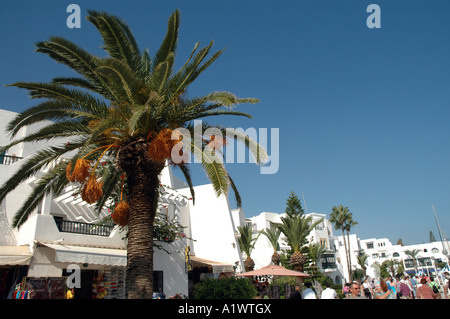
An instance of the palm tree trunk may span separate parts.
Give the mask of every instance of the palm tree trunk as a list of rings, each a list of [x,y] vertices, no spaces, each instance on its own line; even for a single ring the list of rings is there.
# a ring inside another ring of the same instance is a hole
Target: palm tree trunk
[[[119,159],[120,167],[127,173],[127,183],[129,194],[129,202],[130,208],[128,224],[127,264],[126,281],[127,299],[151,299],[153,292],[153,238],[154,222],[156,211],[158,196],[159,181],[158,177],[164,166],[164,163],[157,162],[150,159],[146,156],[146,144],[137,142],[124,147],[119,154]]]
[[[278,251],[274,251],[273,256],[272,254],[271,261],[272,261],[274,265],[280,265],[280,259],[281,261],[280,255],[276,252]]]
[[[349,279],[350,282],[352,280],[351,275],[351,273],[349,265],[349,255],[346,241],[344,228],[342,228],[342,232],[344,243],[345,252],[347,264],[347,268]]]
[[[350,278],[349,276],[350,281],[352,281],[351,272],[352,267],[351,260],[351,246],[350,242],[349,233],[347,229],[347,236],[348,252],[348,262],[349,274]]]
[[[253,271],[254,269],[255,264],[253,260],[250,256],[247,256],[246,260],[244,262],[244,267],[246,272]]]

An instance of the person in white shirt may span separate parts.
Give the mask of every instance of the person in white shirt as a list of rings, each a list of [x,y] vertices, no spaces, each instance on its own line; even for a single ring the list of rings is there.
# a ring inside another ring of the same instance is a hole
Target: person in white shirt
[[[307,282],[304,284],[306,288],[307,289],[303,290],[302,295],[303,299],[317,299],[316,295],[314,291],[311,287],[313,285],[309,282]]]
[[[326,289],[322,291],[321,298],[322,299],[338,299],[337,294],[335,290],[329,287],[331,286],[329,282],[327,282],[325,283]]]

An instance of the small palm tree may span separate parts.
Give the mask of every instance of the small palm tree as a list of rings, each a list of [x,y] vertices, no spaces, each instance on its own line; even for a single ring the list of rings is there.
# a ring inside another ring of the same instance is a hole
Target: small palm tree
[[[387,270],[388,268],[390,272],[393,277],[395,276],[397,267],[401,264],[400,263],[398,260],[393,259],[389,259],[385,261],[384,261],[382,265],[386,267]]]
[[[176,165],[184,175],[194,197],[190,173],[183,153],[186,149],[198,158],[215,189],[217,195],[228,195],[229,186],[236,191],[234,183],[226,171],[219,151],[212,151],[207,147],[213,140],[213,136],[206,136],[202,133],[209,128],[225,133],[225,127],[210,125],[202,121],[200,135],[195,120],[222,115],[250,116],[230,108],[241,103],[256,103],[256,99],[241,99],[228,92],[214,92],[201,97],[189,98],[186,94],[188,88],[224,51],[219,51],[210,56],[213,42],[199,50],[198,42],[187,61],[177,72],[174,68],[180,17],[177,9],[169,18],[166,36],[152,59],[147,49],[141,51],[128,25],[119,18],[103,12],[89,11],[87,18],[98,30],[103,39],[106,57],[95,56],[70,41],[60,37],[52,37],[47,41],[37,43],[37,52],[46,54],[59,63],[64,64],[77,73],[79,77],[56,77],[50,83],[19,82],[12,85],[29,91],[31,97],[42,101],[19,115],[8,125],[8,130],[14,137],[22,127],[41,122],[50,123],[39,131],[5,146],[2,151],[20,142],[52,141],[56,138],[69,139],[68,144],[52,146],[27,159],[20,169],[7,180],[0,189],[0,202],[21,183],[47,168],[30,195],[16,213],[13,223],[13,227],[20,227],[48,193],[59,195],[70,182],[79,185],[83,200],[96,206],[100,211],[118,184],[125,183],[129,198],[117,206],[113,216],[122,216],[119,222],[127,225],[127,263],[126,286],[128,298],[151,298],[153,290],[153,259],[154,223],[158,199],[159,175],[167,163]],[[244,134],[235,131],[237,139],[249,147],[258,164],[266,154],[254,141]],[[107,175],[99,176],[97,167],[104,158],[108,159]],[[186,146],[179,150],[177,155],[184,157],[182,161],[173,161],[173,151],[181,145]],[[235,191],[239,206],[240,198]]]
[[[322,222],[322,219],[312,222],[312,216],[304,216],[303,214],[290,216],[281,217],[281,223],[275,224],[286,237],[289,245],[293,251],[290,261],[292,265],[296,271],[303,271],[303,266],[306,261],[306,257],[302,254],[300,250],[302,246],[306,244],[307,238],[312,229]]]
[[[253,271],[255,264],[251,257],[251,253],[254,248],[255,243],[262,232],[258,232],[256,237],[253,236],[252,226],[248,223],[245,227],[238,226],[237,229],[240,235],[238,239],[241,251],[242,251],[246,254],[246,258],[244,264],[245,271]]]
[[[262,235],[263,234],[267,237],[273,248],[273,253],[271,259],[274,265],[279,265],[280,263],[281,258],[277,251],[279,246],[278,242],[281,232],[279,228],[276,228],[272,229],[267,229],[262,231]]]
[[[318,269],[317,264],[319,263],[320,259],[322,256],[327,250],[326,246],[322,243],[311,243],[308,245],[309,253],[309,254],[312,260],[313,267],[316,271]]]
[[[414,249],[412,250],[405,250],[404,253],[408,256],[412,258],[414,267],[416,274],[418,271],[417,258],[420,252],[418,249]]]
[[[362,269],[364,273],[365,276],[366,274],[367,267],[366,266],[367,260],[369,256],[366,254],[361,254],[357,256],[357,261],[360,266]]]

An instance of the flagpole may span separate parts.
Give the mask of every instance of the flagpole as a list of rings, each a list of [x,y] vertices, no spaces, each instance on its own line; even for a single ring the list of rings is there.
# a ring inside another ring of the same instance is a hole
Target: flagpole
[[[439,233],[441,241],[442,247],[445,252],[446,250],[448,255],[448,251],[446,249],[446,248],[443,241],[441,229],[438,221],[435,209],[434,204],[432,204],[433,211],[434,213],[435,219]],[[444,255],[446,255],[445,253],[444,253],[443,251]]]

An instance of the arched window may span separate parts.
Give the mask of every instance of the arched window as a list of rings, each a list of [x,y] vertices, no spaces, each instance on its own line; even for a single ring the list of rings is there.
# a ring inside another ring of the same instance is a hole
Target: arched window
[[[400,257],[400,254],[396,252],[394,252],[393,255],[393,257]]]
[[[432,253],[439,253],[439,249],[435,248],[432,248]]]

